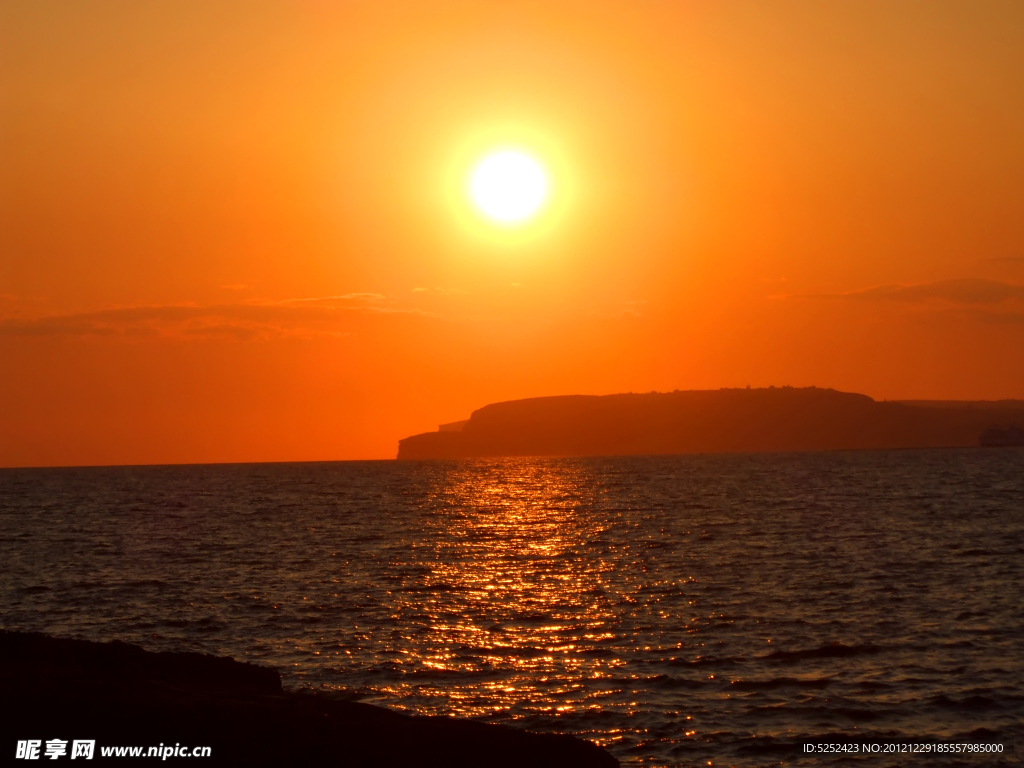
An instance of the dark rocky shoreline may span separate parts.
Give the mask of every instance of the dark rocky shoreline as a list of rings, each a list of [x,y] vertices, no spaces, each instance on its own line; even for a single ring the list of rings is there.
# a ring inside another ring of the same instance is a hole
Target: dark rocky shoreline
[[[566,735],[536,734],[507,727],[445,717],[416,717],[357,702],[337,700],[324,694],[283,691],[277,670],[197,653],[153,653],[119,641],[101,643],[0,630],[0,694],[3,700],[3,751],[13,759],[17,740],[58,738],[70,742],[75,739],[96,739],[96,760],[102,746],[210,745],[212,755],[200,764],[382,766],[546,766],[611,768],[619,762],[594,744]]]

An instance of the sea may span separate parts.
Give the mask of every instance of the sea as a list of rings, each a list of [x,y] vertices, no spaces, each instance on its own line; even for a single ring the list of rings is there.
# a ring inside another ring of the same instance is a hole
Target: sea
[[[1024,449],[976,449],[586,458],[514,458],[465,461],[305,463],[0,470],[0,627],[95,640],[123,640],[157,651],[198,651],[274,666],[290,689],[308,689],[417,714],[458,716],[534,730],[575,734],[604,746],[625,765],[678,766],[1016,764],[1024,726]],[[805,753],[803,743],[932,743],[936,741],[1003,744],[1000,755]]]

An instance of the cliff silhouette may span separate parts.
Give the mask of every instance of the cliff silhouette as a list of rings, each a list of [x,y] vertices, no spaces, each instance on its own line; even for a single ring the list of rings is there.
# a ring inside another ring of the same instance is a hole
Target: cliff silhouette
[[[981,435],[990,428],[1024,424],[1024,401],[876,401],[865,395],[818,388],[771,388],[680,391],[661,393],[541,397],[491,404],[473,412],[468,420],[445,425],[439,431],[420,434],[399,441],[398,459],[441,459],[510,456],[565,456],[797,451],[977,446]]]

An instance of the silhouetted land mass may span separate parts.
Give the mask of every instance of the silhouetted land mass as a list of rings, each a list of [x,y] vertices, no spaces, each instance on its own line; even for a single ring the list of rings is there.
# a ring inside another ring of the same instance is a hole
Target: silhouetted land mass
[[[445,426],[445,430],[417,435],[399,441],[398,459],[437,459],[507,456],[566,456],[878,449],[977,446],[983,433],[993,428],[1011,430],[1011,425],[1024,425],[1024,401],[876,401],[864,395],[817,388],[772,387],[759,389],[728,389],[663,393],[544,397],[490,404],[472,413],[468,421]]]
[[[566,735],[532,733],[507,727],[444,717],[413,717],[366,704],[329,698],[326,694],[282,691],[280,674],[274,669],[196,653],[152,653],[122,642],[99,643],[0,630],[0,692],[4,705],[4,748],[14,753],[16,739],[67,739],[69,760],[73,739],[96,739],[95,759],[101,759],[101,746],[211,746],[211,758],[201,759],[202,764],[260,765],[417,766],[574,766],[599,768],[617,766],[619,762],[594,744]]]

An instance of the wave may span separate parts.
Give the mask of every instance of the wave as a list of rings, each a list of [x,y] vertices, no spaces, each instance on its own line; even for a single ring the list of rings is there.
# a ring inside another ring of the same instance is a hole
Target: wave
[[[884,650],[881,646],[870,644],[855,645],[849,646],[836,641],[827,645],[812,649],[792,651],[778,651],[760,658],[770,661],[788,662],[812,659],[839,658],[844,658],[865,655],[872,655],[880,653]]]
[[[820,678],[806,679],[783,677],[763,681],[751,680],[735,680],[731,682],[731,687],[736,690],[768,690],[786,687],[805,689],[819,689],[828,687],[835,682],[832,678]]]
[[[699,657],[691,661],[686,661],[679,659],[669,659],[666,663],[672,666],[680,666],[689,667],[711,665],[715,665],[728,666],[741,664],[746,662],[745,657],[712,657]]]

